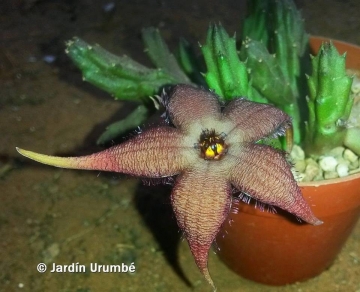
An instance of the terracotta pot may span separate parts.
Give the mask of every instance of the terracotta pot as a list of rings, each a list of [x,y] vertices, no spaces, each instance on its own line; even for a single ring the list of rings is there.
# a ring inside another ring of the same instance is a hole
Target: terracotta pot
[[[305,183],[299,183],[304,197],[310,205],[315,215],[322,220],[324,224],[316,226],[298,222],[294,216],[277,208],[276,214],[256,209],[254,203],[248,204],[242,202],[238,203],[239,210],[237,214],[232,213],[229,220],[225,224],[217,239],[217,244],[220,249],[219,256],[228,266],[241,276],[262,283],[272,285],[283,285],[305,280],[315,276],[319,274],[331,265],[353,229],[360,215],[360,173],[346,178],[327,180],[321,182]],[[360,69],[360,47],[336,41],[332,41],[341,53],[347,51],[348,68]],[[324,38],[311,38],[311,48],[317,50]]]

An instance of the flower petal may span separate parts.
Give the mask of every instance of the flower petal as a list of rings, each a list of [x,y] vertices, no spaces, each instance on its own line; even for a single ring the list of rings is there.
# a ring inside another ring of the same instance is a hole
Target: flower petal
[[[210,171],[203,165],[196,169],[192,169],[182,174],[177,179],[171,197],[172,204],[176,217],[179,226],[184,232],[197,266],[210,284],[215,288],[207,268],[208,254],[209,250],[222,224],[227,217],[230,209],[231,199],[231,186],[225,179],[217,174]]]
[[[255,142],[262,138],[270,136],[276,136],[283,135],[286,128],[291,125],[291,119],[287,114],[271,105],[252,102],[242,98],[239,98],[231,101],[226,107],[223,112],[224,120],[228,119],[234,124],[234,128],[228,134],[228,143],[245,142]]]
[[[169,94],[169,100],[165,102],[167,111],[173,124],[178,128],[190,133],[196,128],[196,136],[200,135],[201,131],[209,127],[215,128],[221,116],[220,112],[221,108],[217,96],[213,93],[211,91],[198,88],[188,85],[181,84],[175,86]]]
[[[191,144],[181,132],[175,128],[167,127],[159,127],[142,132],[133,138],[123,143],[100,152],[91,155],[79,157],[58,157],[45,155],[17,148],[19,153],[29,158],[42,163],[58,167],[76,169],[83,169],[111,171],[146,177],[158,177],[171,176],[179,173],[190,165],[193,160],[199,156]]]
[[[318,225],[323,222],[315,217],[306,201],[304,199],[291,171],[290,167],[283,154],[269,146],[254,144],[249,146],[241,147],[236,155],[236,160],[234,165],[230,171],[230,178],[231,182],[236,188],[254,198],[264,203],[277,206],[297,216],[305,221],[314,225]]]

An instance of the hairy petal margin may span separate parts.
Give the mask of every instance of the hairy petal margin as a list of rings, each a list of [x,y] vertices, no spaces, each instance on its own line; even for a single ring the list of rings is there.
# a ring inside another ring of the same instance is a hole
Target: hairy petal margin
[[[236,155],[236,160],[235,164],[230,171],[230,179],[232,184],[239,190],[264,203],[277,206],[295,215],[301,219],[313,225],[319,225],[323,222],[315,217],[306,201],[304,199],[291,171],[289,163],[285,159],[284,154],[276,150],[269,146],[254,144],[253,145],[241,147]],[[260,157],[263,159],[258,159]]]
[[[271,105],[252,102],[242,98],[232,100],[226,107],[223,112],[224,120],[229,120],[233,123],[234,127],[229,133],[229,143],[233,143],[238,142],[242,143],[247,142],[255,142],[266,137],[283,135],[286,128],[291,125],[291,118],[286,113]]]
[[[188,242],[196,263],[201,272],[212,287],[216,289],[209,273],[208,268],[208,252],[222,224],[227,217],[230,210],[231,198],[231,186],[224,177],[219,176],[203,168],[197,168],[185,172],[178,177],[171,195],[171,200],[178,224],[182,231],[183,231]]]
[[[189,166],[196,155],[195,150],[188,143],[187,139],[179,130],[169,127],[158,127],[142,132],[133,138],[123,143],[100,152],[85,156],[77,157],[60,157],[41,154],[17,148],[17,151],[24,156],[44,164],[50,165],[63,168],[97,170],[119,172],[139,176],[154,178],[176,175]]]

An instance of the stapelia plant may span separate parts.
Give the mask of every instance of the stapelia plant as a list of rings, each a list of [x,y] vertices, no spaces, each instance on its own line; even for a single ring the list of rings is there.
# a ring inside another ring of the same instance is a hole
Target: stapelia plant
[[[309,58],[308,36],[304,30],[303,21],[299,12],[291,0],[273,0],[267,1],[253,0],[249,2],[250,15],[245,21],[243,33],[243,43],[241,47],[240,57],[245,63],[250,72],[250,76],[253,86],[269,101],[289,114],[293,119],[295,143],[304,145],[308,156],[324,154],[335,147],[343,145],[347,130],[347,124],[353,104],[353,98],[350,94],[352,78],[346,74],[345,63],[345,55],[340,55],[331,42],[323,44],[315,57]],[[355,151],[360,141],[359,137],[346,145]]]
[[[303,198],[283,153],[269,146],[256,144],[259,139],[281,135],[291,123],[290,117],[280,110],[270,105],[255,103],[242,98],[234,99],[222,110],[219,97],[210,91],[196,88],[189,85],[176,85],[169,95],[163,94],[163,103],[166,109],[169,125],[152,128],[141,133],[124,143],[88,156],[64,158],[44,155],[17,148],[20,154],[45,164],[66,168],[98,170],[120,172],[143,177],[157,178],[177,175],[171,196],[171,202],[179,226],[184,233],[198,267],[208,282],[216,289],[207,268],[208,252],[222,224],[230,212],[232,199],[233,187],[240,191],[253,197],[264,203],[277,206],[292,213],[303,220],[314,225],[323,223],[313,215],[309,206]]]
[[[67,53],[78,67],[83,71],[83,79],[110,93],[117,99],[134,101],[139,103],[138,107],[125,119],[110,125],[104,133],[99,138],[97,142],[101,144],[108,142],[125,132],[135,128],[143,123],[153,113],[154,109],[153,103],[148,97],[159,93],[159,89],[168,84],[185,83],[191,83],[185,72],[181,69],[175,58],[170,52],[160,35],[159,31],[153,28],[148,28],[143,30],[143,37],[149,56],[158,69],[151,69],[146,67],[133,60],[127,56],[117,56],[110,53],[97,45],[92,46],[77,37],[67,43]],[[184,55],[188,50],[184,42],[183,49]],[[158,105],[154,100],[156,109]],[[190,59],[188,64],[191,64]]]
[[[208,251],[231,207],[233,188],[264,203],[277,206],[292,213],[310,224],[317,225],[323,223],[313,215],[303,198],[283,153],[266,145],[268,141],[284,134],[285,130],[293,128],[295,143],[305,145],[309,155],[314,154],[318,155],[345,142],[348,147],[359,153],[359,130],[353,128],[350,135],[346,127],[353,101],[349,94],[352,79],[346,74],[344,56],[340,56],[332,44],[324,44],[315,58],[308,59],[308,37],[304,30],[300,15],[291,0],[248,1],[250,14],[244,24],[241,47],[237,48],[236,39],[229,36],[221,25],[210,25],[205,44],[201,45],[202,63],[186,41],[181,41],[177,60],[172,55],[156,29],[150,28],[143,30],[143,37],[148,55],[158,69],[150,69],[125,56],[118,57],[97,46],[91,46],[77,37],[68,43],[67,52],[83,73],[84,79],[107,91],[118,99],[138,101],[140,105],[127,119],[112,126],[98,142],[106,142],[123,131],[142,124],[151,112],[148,96],[153,96],[168,86],[181,83],[173,88],[169,95],[163,94],[162,102],[166,109],[168,125],[147,130],[124,143],[99,153],[83,157],[65,158],[48,156],[20,149],[21,154],[37,161],[58,167],[112,171],[152,178],[176,176],[171,200],[178,224],[183,231],[193,254],[197,265],[208,282],[216,289],[207,269]],[[212,90],[200,89],[189,84],[196,84]]]
[[[215,91],[223,101],[228,101],[235,97],[243,96],[252,101],[274,104],[292,117],[294,143],[304,146],[307,156],[319,156],[336,147],[344,145],[360,155],[359,127],[348,129],[347,125],[353,104],[353,99],[350,93],[352,78],[345,73],[345,55],[340,55],[331,42],[323,45],[315,57],[309,58],[308,36],[304,30],[304,25],[300,14],[292,0],[248,0],[249,15],[244,22],[241,41],[237,42],[235,38],[229,36],[221,25],[210,25],[205,43],[201,47],[203,60],[199,60],[189,44],[184,39],[180,42],[178,60],[172,55],[156,29],[150,28],[143,30],[143,37],[147,52],[157,69],[149,69],[125,56],[117,57],[96,46],[91,46],[78,38],[68,43],[68,54],[82,70],[85,79],[111,93],[118,99],[137,99],[156,94],[166,85],[180,83],[193,83],[207,87]],[[138,125],[146,119],[148,115],[141,115],[136,121],[131,115],[129,127]],[[109,138],[118,135],[116,130]],[[202,62],[207,67],[201,67]]]

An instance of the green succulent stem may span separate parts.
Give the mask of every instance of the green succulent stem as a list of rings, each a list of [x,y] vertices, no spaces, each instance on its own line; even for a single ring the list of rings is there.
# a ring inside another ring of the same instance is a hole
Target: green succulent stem
[[[340,55],[333,44],[331,43],[323,43],[316,57],[312,57],[312,67],[313,71],[311,76],[308,76],[309,95],[307,101],[309,112],[309,118],[306,127],[306,132],[305,147],[308,154],[318,155],[337,146],[342,146],[346,133],[346,124],[350,114],[353,103],[353,98],[350,93],[352,82],[352,78],[347,75],[345,65],[345,55]]]
[[[242,33],[242,40],[247,38],[260,41],[264,44],[267,44],[269,39],[268,26],[268,13],[269,9],[270,1],[256,0],[247,0],[247,17],[243,24]]]
[[[150,116],[154,111],[149,108],[151,107],[140,104],[127,116],[123,119],[113,123],[106,127],[106,129],[97,140],[97,144],[105,144],[110,142],[123,135],[127,132],[135,129],[145,123]]]
[[[269,53],[266,47],[262,42],[250,39],[246,39],[243,43],[241,48],[240,55],[241,59],[246,60],[246,65],[249,70],[252,82],[251,84],[266,100],[280,108],[291,116],[294,130],[294,138],[297,143],[300,141],[300,117],[297,97],[294,93],[290,82],[283,72],[282,68],[275,57]]]
[[[148,47],[147,51],[153,62],[157,65],[157,69],[150,69],[140,64],[126,56],[117,56],[105,50],[98,45],[93,46],[78,38],[75,38],[67,43],[67,53],[73,61],[82,71],[84,80],[89,82],[109,93],[119,100],[130,100],[140,102],[139,106],[125,118],[108,126],[104,133],[100,136],[97,142],[99,144],[104,144],[143,124],[153,111],[152,102],[148,97],[159,93],[160,89],[166,85],[178,83],[190,83],[189,79],[180,68],[176,60],[169,50],[157,30],[151,28],[143,30],[144,40]]]
[[[207,67],[207,71],[205,75],[205,79],[210,89],[212,89],[224,100],[231,100],[232,98],[242,96],[254,101],[265,102],[266,100],[253,91],[249,81],[246,65],[239,59],[236,47],[236,41],[234,37],[229,37],[224,28],[221,25],[211,24],[208,30],[206,42],[201,48],[205,61]]]
[[[241,47],[240,56],[250,71],[250,77],[253,85],[267,100],[286,112],[293,118],[294,140],[295,143],[300,143],[302,136],[300,110],[299,106],[301,89],[298,88],[305,82],[301,82],[301,69],[303,69],[300,64],[302,60],[308,44],[308,36],[304,30],[303,21],[292,0],[271,0],[267,1],[255,0],[249,0],[248,4],[250,12],[244,23],[243,36],[244,40]]]
[[[163,86],[181,83],[194,83],[214,90],[222,102],[227,102],[237,97],[245,97],[252,101],[273,104],[287,113],[292,117],[293,129],[293,143],[305,145],[307,154],[316,155],[343,144],[359,154],[358,128],[346,128],[353,102],[350,92],[352,80],[345,72],[345,56],[340,56],[332,44],[325,44],[321,47],[318,55],[310,60],[308,56],[309,49],[308,39],[300,13],[292,0],[248,0],[248,15],[243,26],[241,47],[238,52],[235,36],[231,38],[221,25],[211,24],[208,30],[205,43],[201,48],[205,68],[189,43],[184,40],[180,41],[177,58],[171,53],[157,28],[144,28],[142,34],[146,52],[157,69],[148,68],[125,56],[115,56],[97,45],[92,46],[77,37],[67,43],[67,52],[76,65],[81,69],[85,80],[110,93],[117,99],[137,101],[148,109],[140,107],[127,118],[112,125],[99,141],[108,141],[123,131],[144,122],[150,112],[148,96],[157,94]],[[312,68],[312,74],[307,76]]]
[[[293,1],[291,0],[272,0],[273,5],[270,5],[271,11],[269,17],[269,24],[271,28],[270,36],[269,48],[274,54],[284,74],[289,82],[295,96],[299,96],[298,79],[301,73],[300,59],[305,52],[308,44],[308,35],[304,29],[304,23],[302,18]]]
[[[145,51],[155,66],[160,69],[165,71],[169,75],[178,83],[191,83],[189,79],[179,65],[176,59],[169,49],[162,37],[158,29],[151,27],[142,29],[142,36],[145,46]]]
[[[204,76],[201,72],[205,70],[201,65],[199,60],[196,55],[196,53],[192,45],[187,41],[183,38],[180,38],[179,46],[178,51],[178,61],[182,69],[189,77],[191,81],[202,86],[207,87],[207,85]]]
[[[92,46],[79,38],[75,38],[68,42],[66,52],[73,61],[81,70],[83,75],[83,79],[91,83],[109,93],[117,99],[138,101],[147,96],[156,94],[163,85],[170,84],[174,84],[179,81],[163,69],[150,69],[138,63],[127,56],[117,56],[105,50],[98,45]]]
[[[344,140],[344,145],[350,149],[354,152],[359,156],[360,156],[360,127],[355,127],[347,129],[346,134]]]

